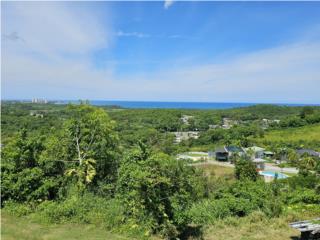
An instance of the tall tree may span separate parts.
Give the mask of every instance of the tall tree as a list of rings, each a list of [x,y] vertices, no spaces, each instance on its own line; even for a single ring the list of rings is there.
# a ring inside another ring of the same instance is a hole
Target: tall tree
[[[168,237],[176,237],[179,231],[186,227],[190,220],[186,211],[202,192],[204,195],[204,185],[202,185],[198,174],[195,168],[186,165],[182,162],[177,161],[162,153],[151,153],[145,145],[140,144],[139,148],[135,149],[127,155],[121,164],[119,171],[119,176],[117,184],[117,193],[126,208],[128,215],[139,222],[146,220],[152,227],[154,231],[162,233]]]
[[[81,187],[96,180],[111,181],[115,180],[117,168],[118,141],[118,137],[114,130],[115,124],[109,117],[104,109],[94,107],[83,103],[79,105],[71,105],[67,108],[71,115],[70,119],[66,120],[62,131],[60,131],[47,142],[47,149],[42,159],[49,161],[60,161],[65,163],[67,170],[67,175],[76,177],[78,182]]]

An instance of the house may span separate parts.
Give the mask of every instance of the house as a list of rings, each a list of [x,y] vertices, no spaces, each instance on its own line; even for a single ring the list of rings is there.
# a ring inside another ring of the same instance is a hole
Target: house
[[[45,104],[49,103],[48,102],[46,99],[34,98],[32,99],[32,103]]]
[[[44,116],[45,115],[41,112],[35,111],[30,111],[30,116],[33,116],[43,118]]]
[[[181,120],[184,124],[189,125],[189,120],[193,118],[194,118],[194,116],[184,115],[180,118]]]
[[[262,122],[262,128],[266,129],[267,128],[272,124],[279,124],[280,122],[280,120],[276,119],[271,120],[269,119],[264,119],[266,118],[262,119],[261,124]]]
[[[180,143],[181,141],[190,139],[190,138],[194,139],[198,139],[199,137],[199,132],[197,131],[189,131],[185,132],[173,132],[173,134],[174,134],[176,138],[175,141],[176,143]]]
[[[264,151],[263,156],[267,158],[272,158],[274,156],[274,152],[268,151]]]
[[[217,148],[215,152],[216,160],[221,161],[226,161],[230,160],[231,157],[236,154],[241,156],[245,155],[245,150],[244,152],[243,148],[235,146],[223,146],[225,147],[221,147]]]
[[[218,125],[211,124],[210,126],[209,124],[209,129],[215,129],[221,127]]]
[[[227,129],[229,129],[234,125],[238,124],[238,121],[228,118],[224,118],[222,119],[223,121],[222,128]]]
[[[299,149],[296,151],[299,156],[306,155],[308,155],[314,157],[320,157],[320,153],[310,149]]]
[[[246,148],[246,150],[247,154],[251,152],[252,152],[252,158],[262,158],[264,157],[264,153],[265,149],[257,146],[251,146],[253,147]]]
[[[261,158],[256,158],[252,160],[252,161],[256,167],[256,169],[260,170],[264,170],[265,168],[265,162],[267,161]]]
[[[216,148],[215,153],[215,157],[217,161],[228,161],[229,154],[225,147],[219,147],[221,148]]]

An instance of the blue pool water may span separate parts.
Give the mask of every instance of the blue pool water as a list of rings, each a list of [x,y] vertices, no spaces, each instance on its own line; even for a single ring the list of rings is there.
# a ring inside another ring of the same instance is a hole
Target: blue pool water
[[[267,176],[275,178],[277,174],[277,178],[279,179],[283,179],[288,178],[288,176],[284,174],[278,172],[270,171],[260,171],[259,174],[265,176]]]

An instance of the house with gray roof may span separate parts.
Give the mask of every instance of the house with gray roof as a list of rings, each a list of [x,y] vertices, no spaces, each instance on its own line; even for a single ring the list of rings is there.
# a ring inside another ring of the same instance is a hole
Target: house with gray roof
[[[224,147],[220,147],[216,148],[215,153],[216,160],[221,161],[227,161],[231,159],[229,158],[236,154],[240,155],[245,155],[245,152],[243,148],[235,146],[222,146]]]
[[[316,150],[308,149],[299,149],[296,151],[299,156],[306,155],[308,155],[314,157],[320,157],[320,152],[314,151]]]

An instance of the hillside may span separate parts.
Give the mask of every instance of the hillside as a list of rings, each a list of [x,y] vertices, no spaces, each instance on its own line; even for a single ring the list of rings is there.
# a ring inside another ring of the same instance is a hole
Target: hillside
[[[274,142],[272,143],[282,142],[298,144],[303,142],[314,143],[311,145],[317,146],[318,150],[319,149],[320,143],[320,124],[315,124],[313,125],[309,125],[301,127],[284,129],[278,130],[274,130],[267,132],[266,133],[263,137],[254,139],[258,142],[263,143],[267,143]]]

